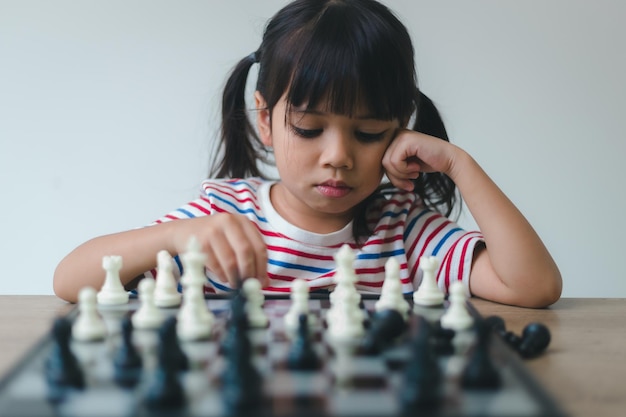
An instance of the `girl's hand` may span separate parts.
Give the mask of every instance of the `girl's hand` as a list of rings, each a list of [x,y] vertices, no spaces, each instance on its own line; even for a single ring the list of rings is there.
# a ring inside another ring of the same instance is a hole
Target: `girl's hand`
[[[383,157],[382,163],[388,177],[392,184],[401,189],[412,191],[414,186],[411,180],[416,179],[421,172],[441,172],[450,175],[454,163],[455,155],[460,149],[444,140],[418,132],[404,129],[399,131],[387,149]]]
[[[174,248],[177,254],[183,254],[187,249],[187,245],[191,236],[195,236],[201,245],[203,252],[208,256],[205,266],[223,282],[227,282],[235,288],[240,280],[252,277],[258,278],[263,286],[267,286],[269,282],[267,275],[267,249],[260,233],[255,225],[245,217],[235,214],[223,213],[189,219],[176,220],[170,224],[173,229],[172,236]]]

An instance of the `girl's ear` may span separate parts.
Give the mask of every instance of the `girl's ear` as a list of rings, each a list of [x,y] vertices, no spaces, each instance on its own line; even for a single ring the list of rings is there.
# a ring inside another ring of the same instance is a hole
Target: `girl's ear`
[[[272,146],[271,123],[271,113],[269,109],[265,100],[259,91],[255,91],[254,95],[256,111],[257,111],[257,126],[259,133],[261,141],[264,145],[270,147]]]

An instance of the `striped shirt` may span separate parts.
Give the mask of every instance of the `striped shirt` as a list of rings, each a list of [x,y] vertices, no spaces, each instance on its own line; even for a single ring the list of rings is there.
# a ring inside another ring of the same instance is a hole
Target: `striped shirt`
[[[278,293],[289,292],[293,280],[299,278],[307,280],[311,291],[326,290],[334,285],[335,261],[333,256],[343,244],[348,243],[355,252],[354,268],[358,277],[357,288],[360,292],[380,293],[385,275],[385,264],[390,257],[395,257],[400,266],[400,275],[403,292],[410,293],[418,288],[422,275],[417,261],[423,256],[436,256],[439,261],[437,276],[438,286],[446,292],[450,283],[455,280],[462,280],[469,295],[469,276],[474,248],[483,238],[479,232],[466,231],[447,218],[424,207],[419,197],[412,193],[398,190],[375,201],[375,210],[369,210],[376,216],[368,218],[368,224],[373,232],[364,243],[356,246],[352,233],[352,222],[339,231],[326,234],[318,234],[295,227],[280,216],[271,204],[270,191],[273,182],[255,178],[234,180],[206,180],[202,182],[202,191],[200,197],[157,220],[154,224],[227,212],[246,216],[258,229],[267,244],[269,287],[264,288],[264,293]],[[230,289],[207,270],[206,292],[224,292]],[[178,267],[174,274],[179,278],[182,273],[182,264],[176,255],[175,260]],[[157,270],[147,271],[145,276],[156,277]]]

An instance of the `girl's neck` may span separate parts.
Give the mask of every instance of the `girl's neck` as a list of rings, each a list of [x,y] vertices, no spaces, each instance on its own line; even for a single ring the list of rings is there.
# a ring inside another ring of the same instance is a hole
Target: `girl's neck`
[[[276,212],[288,222],[297,227],[304,230],[319,234],[326,234],[335,232],[343,229],[346,225],[352,221],[353,217],[352,211],[348,213],[330,214],[317,211],[305,205],[294,196],[279,182],[270,187],[270,201]]]

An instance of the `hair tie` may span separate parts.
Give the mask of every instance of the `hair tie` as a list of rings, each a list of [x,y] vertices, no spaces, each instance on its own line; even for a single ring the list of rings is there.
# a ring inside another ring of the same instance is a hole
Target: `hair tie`
[[[248,57],[248,59],[252,61],[254,63],[259,63],[258,58],[256,50],[255,52],[252,52]]]

